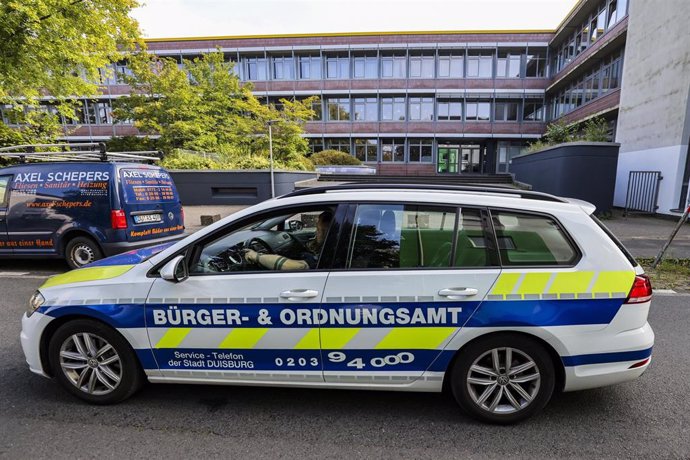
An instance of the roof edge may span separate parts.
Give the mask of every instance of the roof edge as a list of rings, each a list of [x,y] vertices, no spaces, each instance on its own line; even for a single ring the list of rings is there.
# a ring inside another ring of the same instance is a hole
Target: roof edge
[[[412,35],[453,35],[476,34],[555,34],[557,29],[518,29],[516,30],[449,30],[427,31],[390,31],[368,32],[339,32],[317,33],[275,34],[254,35],[218,36],[184,37],[166,37],[144,38],[145,42],[153,43],[164,42],[196,41],[231,40],[254,39],[292,38],[344,37],[373,36]]]

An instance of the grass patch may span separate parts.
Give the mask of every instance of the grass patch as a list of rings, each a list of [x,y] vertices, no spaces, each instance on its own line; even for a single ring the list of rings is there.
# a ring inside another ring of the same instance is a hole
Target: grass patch
[[[690,292],[690,259],[665,259],[655,268],[651,267],[654,259],[650,258],[639,258],[638,261],[644,269],[646,274],[650,276],[654,288],[659,289],[671,289],[682,292]]]

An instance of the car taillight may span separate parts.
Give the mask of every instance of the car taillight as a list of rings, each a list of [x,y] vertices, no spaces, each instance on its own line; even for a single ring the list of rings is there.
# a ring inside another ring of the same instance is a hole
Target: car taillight
[[[633,285],[627,299],[625,303],[640,303],[649,301],[652,297],[653,292],[650,278],[646,275],[636,275]]]
[[[182,206],[180,209],[180,225],[184,225],[184,220],[185,216],[184,213],[184,209]]]
[[[111,210],[111,225],[113,229],[126,229],[127,225],[126,216],[124,210]]]

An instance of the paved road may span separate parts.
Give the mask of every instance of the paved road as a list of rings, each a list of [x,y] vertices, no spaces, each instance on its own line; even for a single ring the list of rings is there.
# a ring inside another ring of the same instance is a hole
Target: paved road
[[[27,299],[41,281],[39,273],[17,276],[0,275],[0,449],[0,457],[11,458],[123,458],[177,458],[194,457],[255,458],[371,457],[380,458],[508,458],[690,458],[690,333],[690,296],[657,296],[650,320],[657,334],[653,366],[641,379],[615,387],[558,395],[540,416],[518,426],[497,427],[478,424],[460,413],[448,397],[436,394],[422,394],[203,386],[149,385],[131,400],[116,406],[102,407],[86,405],[70,397],[52,382],[31,374],[24,364],[18,337],[21,317]],[[31,265],[22,265],[27,272]]]

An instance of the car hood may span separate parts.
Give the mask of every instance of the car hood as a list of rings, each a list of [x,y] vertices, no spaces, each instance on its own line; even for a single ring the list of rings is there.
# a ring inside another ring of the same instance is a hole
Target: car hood
[[[135,265],[161,252],[174,244],[176,242],[169,242],[161,244],[130,251],[93,262],[83,267],[83,268],[104,267],[108,266]]]

